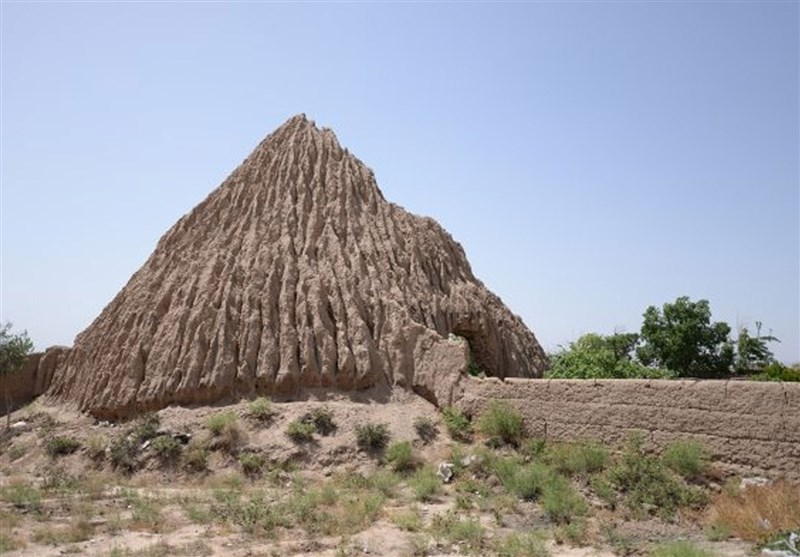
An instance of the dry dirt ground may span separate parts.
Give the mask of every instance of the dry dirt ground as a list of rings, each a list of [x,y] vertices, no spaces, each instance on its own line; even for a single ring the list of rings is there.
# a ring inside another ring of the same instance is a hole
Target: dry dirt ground
[[[488,448],[481,436],[459,443],[449,437],[441,413],[420,397],[402,392],[386,403],[341,396],[265,405],[255,409],[249,401],[227,406],[192,408],[170,407],[157,412],[157,422],[104,423],[67,409],[36,402],[12,414],[13,433],[5,434],[0,445],[0,554],[7,557],[73,555],[109,556],[220,555],[232,556],[471,555],[579,557],[647,554],[663,540],[688,539],[720,556],[737,557],[752,554],[752,545],[736,540],[709,542],[707,508],[685,508],[668,517],[649,512],[634,516],[624,506],[599,499],[580,475],[571,479],[584,505],[572,516],[558,519],[544,511],[538,499],[515,496],[484,466],[487,455],[512,455],[510,448]],[[366,424],[386,424],[391,443],[409,441],[413,457],[405,470],[401,458],[389,463],[386,451],[358,448],[357,427]],[[313,412],[331,417],[336,429],[325,435],[314,433],[309,441],[291,439],[287,430]],[[456,462],[455,477],[446,484],[433,474],[442,462]],[[422,441],[415,425],[434,425],[438,433],[429,442]],[[722,478],[707,489],[721,489]]]

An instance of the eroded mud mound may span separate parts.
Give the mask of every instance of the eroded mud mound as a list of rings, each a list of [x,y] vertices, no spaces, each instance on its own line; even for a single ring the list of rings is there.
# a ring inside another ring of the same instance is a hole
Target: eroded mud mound
[[[79,408],[99,416],[117,417],[174,403],[203,403],[255,394],[294,396],[304,389],[319,387],[347,391],[379,386],[403,386],[442,404],[448,401],[471,360],[489,375],[533,377],[545,370],[546,357],[531,331],[472,275],[462,247],[432,219],[412,215],[385,200],[370,169],[340,146],[332,130],[317,129],[305,116],[295,116],[274,132],[211,194],[164,235],[153,254],[61,360],[47,395],[79,404]]]

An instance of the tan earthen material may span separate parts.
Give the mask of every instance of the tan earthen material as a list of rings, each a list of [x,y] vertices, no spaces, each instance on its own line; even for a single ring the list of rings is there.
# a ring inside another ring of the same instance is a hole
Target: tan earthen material
[[[55,400],[77,403],[80,409],[102,417],[119,417],[173,403],[190,404],[234,399],[256,393],[293,397],[309,387],[347,391],[400,385],[439,403],[448,403],[471,356],[489,375],[536,377],[546,368],[546,356],[527,326],[473,276],[462,247],[432,219],[414,216],[385,200],[370,169],[340,146],[332,131],[318,128],[303,116],[296,116],[270,135],[208,198],[180,220],[161,239],[154,253],[94,322],[79,335],[66,360],[57,368],[48,395]],[[451,333],[467,339],[468,344],[450,337]]]
[[[633,432],[642,432],[653,446],[662,447],[673,439],[690,437],[699,440],[712,451],[714,460],[724,463],[734,470],[750,473],[754,471],[800,479],[800,384],[743,381],[649,380],[527,380],[510,379],[505,381],[465,378],[460,385],[463,393],[457,404],[472,413],[478,414],[493,400],[507,401],[523,413],[529,431],[533,436],[562,440],[594,438],[620,447]]]

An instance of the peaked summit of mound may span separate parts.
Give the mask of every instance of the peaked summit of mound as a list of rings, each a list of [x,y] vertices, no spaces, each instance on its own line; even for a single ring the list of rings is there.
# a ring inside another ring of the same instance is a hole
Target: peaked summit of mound
[[[266,138],[224,182],[162,237],[153,254],[88,328],[77,337],[74,347],[60,360],[47,395],[77,404],[80,409],[102,417],[120,417],[173,404],[205,403],[260,394],[291,397],[313,388],[345,391],[398,386],[411,389],[440,404],[447,404],[471,361],[489,375],[533,377],[545,370],[546,358],[532,332],[474,277],[462,248],[433,219],[416,216],[385,200],[370,169],[340,146],[333,131],[317,127],[303,115],[293,117]]]

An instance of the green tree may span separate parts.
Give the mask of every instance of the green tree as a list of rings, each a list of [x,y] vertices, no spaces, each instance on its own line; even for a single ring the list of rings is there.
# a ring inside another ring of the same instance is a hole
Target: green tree
[[[770,342],[781,342],[777,338],[771,335],[761,336],[762,322],[756,321],[756,337],[751,336],[747,328],[743,326],[739,332],[737,343],[736,366],[737,372],[744,373],[750,373],[760,371],[775,361],[774,355],[767,345]]]
[[[709,377],[729,373],[734,360],[733,346],[729,338],[730,326],[723,322],[711,322],[711,312],[708,300],[691,301],[688,296],[681,296],[673,303],[665,303],[662,310],[652,305],[644,312],[644,319],[641,331],[642,346],[637,348],[638,359],[645,365],[666,368],[680,376],[697,377]]]
[[[639,335],[634,333],[623,334],[617,333],[605,336],[594,333],[587,333],[571,343],[568,348],[550,356],[552,369],[547,373],[550,378],[623,378],[664,377],[663,370],[648,368],[633,360],[632,355],[639,339]]]
[[[4,390],[6,409],[6,429],[10,429],[10,418],[11,410],[10,397],[8,387],[10,375],[17,372],[23,365],[28,355],[32,350],[33,346],[25,331],[18,334],[12,334],[11,330],[12,324],[8,322],[0,328],[0,376],[5,378],[4,384],[5,388]]]

